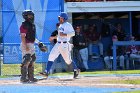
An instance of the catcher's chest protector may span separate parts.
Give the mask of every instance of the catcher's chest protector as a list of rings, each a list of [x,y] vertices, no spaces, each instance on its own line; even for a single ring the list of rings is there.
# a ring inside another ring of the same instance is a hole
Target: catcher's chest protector
[[[23,22],[22,24],[25,29],[27,29],[26,38],[28,41],[34,42],[35,41],[36,29],[35,25],[28,22]]]

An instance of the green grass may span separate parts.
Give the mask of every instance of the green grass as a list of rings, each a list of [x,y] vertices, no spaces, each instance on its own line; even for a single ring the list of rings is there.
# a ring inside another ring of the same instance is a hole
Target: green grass
[[[96,74],[140,74],[140,70],[123,70],[121,71],[99,71],[85,72],[81,72],[80,74],[82,75],[87,74],[85,75]],[[53,75],[69,75],[73,73],[71,72],[67,72],[69,73],[65,72],[66,73],[57,73]]]
[[[4,78],[9,77],[16,75],[20,75],[20,64],[2,64],[2,70],[1,68],[2,73],[2,77],[1,75],[0,78]],[[106,74],[108,75],[113,74],[117,74],[115,75],[120,74],[140,74],[140,70],[121,70],[117,71],[98,71],[84,72],[79,73],[82,75],[90,75],[94,74],[92,75],[99,74]],[[102,81],[105,83],[114,83],[118,84],[116,83],[125,84],[140,84],[140,79],[136,79],[138,80],[114,80]],[[59,73],[51,74],[51,76],[62,76],[69,75],[73,75],[73,72],[67,72],[63,73]],[[38,74],[38,72],[41,72],[43,67],[42,68],[42,64],[35,64],[35,74]]]
[[[137,79],[133,80],[128,80],[120,81],[123,83],[124,82],[126,84],[140,84],[140,79]]]
[[[94,74],[92,75],[99,74],[108,74],[106,75],[114,74],[119,75],[117,74],[140,74],[139,71],[140,73],[140,70],[125,70],[121,71],[99,71],[85,72],[81,72],[80,75],[90,75]],[[116,80],[112,79],[114,80],[106,80],[102,81],[103,83],[116,84],[140,84],[140,79],[136,79],[132,80],[128,79],[123,80],[125,79],[120,80]],[[59,76],[70,75],[74,74],[72,72],[69,72],[65,73],[57,73],[51,75],[53,76]]]
[[[134,85],[140,84],[140,79],[136,79],[132,80],[128,79],[129,80],[108,80],[102,81],[103,83],[114,84],[136,84]]]
[[[133,91],[123,92],[112,92],[115,93],[140,93],[140,90],[135,90],[137,91]]]
[[[87,72],[83,72],[83,74],[140,74],[140,70],[120,70],[118,71],[99,71]]]
[[[1,70],[2,76],[9,75],[20,75],[20,65],[22,64],[4,64],[0,65],[2,66]],[[118,71],[95,71],[87,72],[83,72],[79,73],[82,75],[87,74],[140,74],[140,70],[120,70]],[[35,74],[38,74],[38,72],[41,72],[43,67],[42,68],[42,64],[35,64]],[[74,73],[71,72],[67,72],[63,73],[57,73],[52,75],[61,75],[59,76],[64,75],[70,75]]]
[[[21,64],[2,64],[1,67],[2,67],[1,72],[2,76],[9,75],[20,75],[20,68]],[[36,75],[37,73],[42,71],[42,64],[35,64],[35,68],[34,66],[35,69],[34,70]]]

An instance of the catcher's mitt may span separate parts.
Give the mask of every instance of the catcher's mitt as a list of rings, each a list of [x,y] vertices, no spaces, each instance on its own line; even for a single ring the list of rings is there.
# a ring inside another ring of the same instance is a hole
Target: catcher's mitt
[[[46,45],[45,45],[41,42],[40,41],[38,45],[39,49],[43,52],[46,52],[48,50]]]

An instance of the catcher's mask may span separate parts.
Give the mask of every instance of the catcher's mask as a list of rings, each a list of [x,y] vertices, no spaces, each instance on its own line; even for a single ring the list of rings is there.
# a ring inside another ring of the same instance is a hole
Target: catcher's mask
[[[22,14],[23,18],[27,21],[33,23],[34,23],[34,13],[30,10],[24,10]]]
[[[63,12],[62,11],[58,17],[58,19],[59,21],[61,16],[64,20],[65,21],[69,20],[68,19],[68,17],[67,13]]]

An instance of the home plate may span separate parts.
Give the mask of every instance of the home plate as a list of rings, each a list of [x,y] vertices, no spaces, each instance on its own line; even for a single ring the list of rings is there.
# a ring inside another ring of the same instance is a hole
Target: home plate
[[[67,80],[73,80],[73,76],[49,76],[51,77],[47,77],[50,78],[54,79]]]

